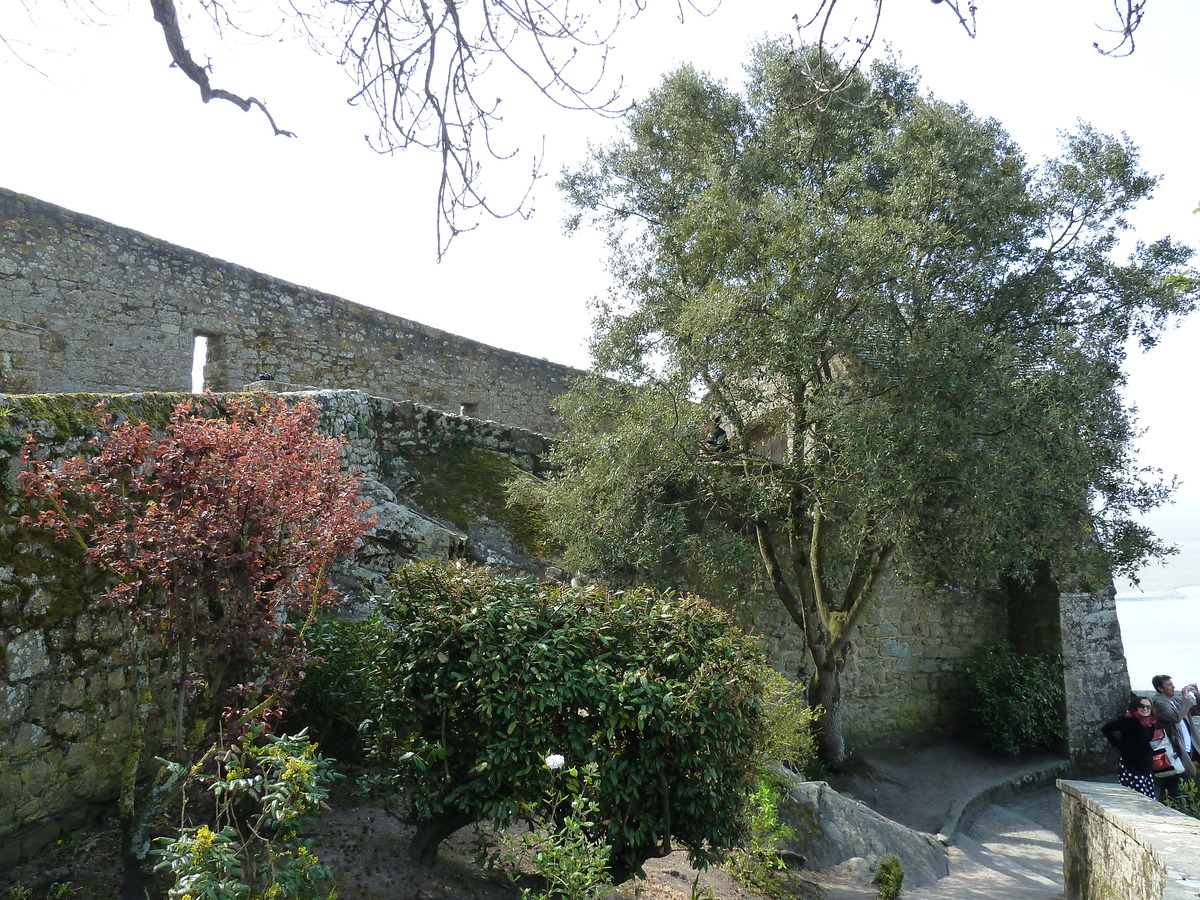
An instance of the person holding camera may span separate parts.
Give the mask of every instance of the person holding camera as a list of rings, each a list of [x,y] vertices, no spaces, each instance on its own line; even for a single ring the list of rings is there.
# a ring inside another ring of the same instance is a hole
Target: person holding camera
[[[1197,696],[1200,691],[1195,683],[1186,686],[1178,694],[1172,679],[1169,675],[1157,675],[1151,680],[1156,693],[1152,701],[1154,716],[1167,730],[1176,751],[1184,766],[1184,773],[1180,776],[1163,779],[1163,786],[1168,795],[1177,796],[1179,788],[1181,778],[1196,779],[1196,760],[1200,754],[1200,737],[1195,732],[1191,717],[1196,712]]]

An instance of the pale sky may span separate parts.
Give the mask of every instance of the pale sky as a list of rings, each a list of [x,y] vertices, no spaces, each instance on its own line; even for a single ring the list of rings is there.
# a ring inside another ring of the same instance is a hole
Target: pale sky
[[[22,3],[0,2],[0,34],[37,66],[36,70],[0,50],[0,185],[254,269],[504,348],[585,367],[590,300],[607,290],[602,243],[596,235],[562,235],[563,206],[553,185],[561,168],[579,163],[589,142],[605,143],[620,124],[538,103],[510,85],[503,87],[510,147],[540,150],[544,138],[546,177],[537,185],[533,220],[487,221],[457,240],[443,264],[435,262],[434,212],[437,160],[416,150],[381,158],[364,144],[368,115],[345,104],[351,85],[331,61],[312,57],[298,43],[239,43],[228,53],[208,34],[191,48],[198,59],[213,58],[215,85],[265,98],[281,127],[298,132],[295,140],[272,136],[263,118],[218,101],[202,105],[196,87],[173,69],[146,0],[99,0],[98,26],[80,27],[53,0],[37,0],[39,23],[31,23]],[[1091,48],[1112,16],[1111,0],[977,0],[979,37],[968,39],[941,4],[887,0],[883,31],[934,94],[1001,120],[1034,162],[1055,151],[1057,131],[1085,118],[1106,132],[1127,132],[1142,149],[1146,170],[1165,176],[1156,195],[1136,216],[1137,238],[1150,241],[1167,233],[1194,246],[1200,241],[1200,173],[1196,164],[1196,85],[1200,83],[1200,5],[1192,0],[1150,0],[1134,57],[1106,60]],[[650,9],[625,32],[609,65],[625,77],[627,99],[636,99],[684,60],[736,84],[748,46],[761,36],[793,32],[792,15],[813,9],[814,0],[728,0],[708,19],[690,13],[682,26],[673,20],[674,0],[648,0]],[[1162,518],[1164,536],[1186,540],[1200,507],[1200,471],[1191,398],[1200,324],[1193,320],[1171,334],[1160,349],[1130,362],[1130,394],[1148,431],[1141,443],[1142,461],[1181,476],[1179,503]],[[506,170],[493,166],[492,197],[511,193],[530,167],[523,161]],[[1166,572],[1146,572],[1146,583],[1183,578],[1179,562]]]

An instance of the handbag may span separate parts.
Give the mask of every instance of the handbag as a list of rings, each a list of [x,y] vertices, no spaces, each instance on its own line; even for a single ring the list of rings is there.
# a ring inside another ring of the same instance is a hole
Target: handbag
[[[1154,733],[1155,737],[1150,741],[1151,755],[1151,769],[1155,777],[1164,778],[1184,773],[1185,768],[1178,756],[1170,739],[1162,729],[1156,729]]]

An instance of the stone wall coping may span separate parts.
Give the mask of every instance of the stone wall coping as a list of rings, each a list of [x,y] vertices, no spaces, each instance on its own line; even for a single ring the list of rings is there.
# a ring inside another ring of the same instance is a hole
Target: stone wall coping
[[[1136,791],[1118,784],[1059,779],[1056,784],[1065,797],[1069,797],[1095,816],[1141,845],[1166,874],[1166,885],[1161,900],[1194,900],[1200,893],[1200,821],[1155,801]]]
[[[1070,768],[1070,761],[1065,759],[1032,763],[981,786],[959,797],[949,811],[937,836],[940,841],[949,844],[957,835],[963,825],[986,805],[1001,802],[1022,792],[1037,787],[1047,787]]]

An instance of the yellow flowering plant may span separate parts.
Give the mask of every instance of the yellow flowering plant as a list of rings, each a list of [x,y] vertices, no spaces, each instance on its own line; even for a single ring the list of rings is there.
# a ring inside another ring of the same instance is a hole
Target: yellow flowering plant
[[[214,822],[197,824],[182,820],[177,838],[160,838],[154,854],[159,860],[155,870],[166,873],[173,882],[167,893],[168,900],[334,900],[332,872],[307,845],[300,833],[324,804],[331,782],[341,777],[305,733],[277,736],[255,727],[235,746],[214,754],[212,772],[191,773],[186,784],[211,792],[214,799]],[[160,760],[167,767],[179,767],[174,763]]]

